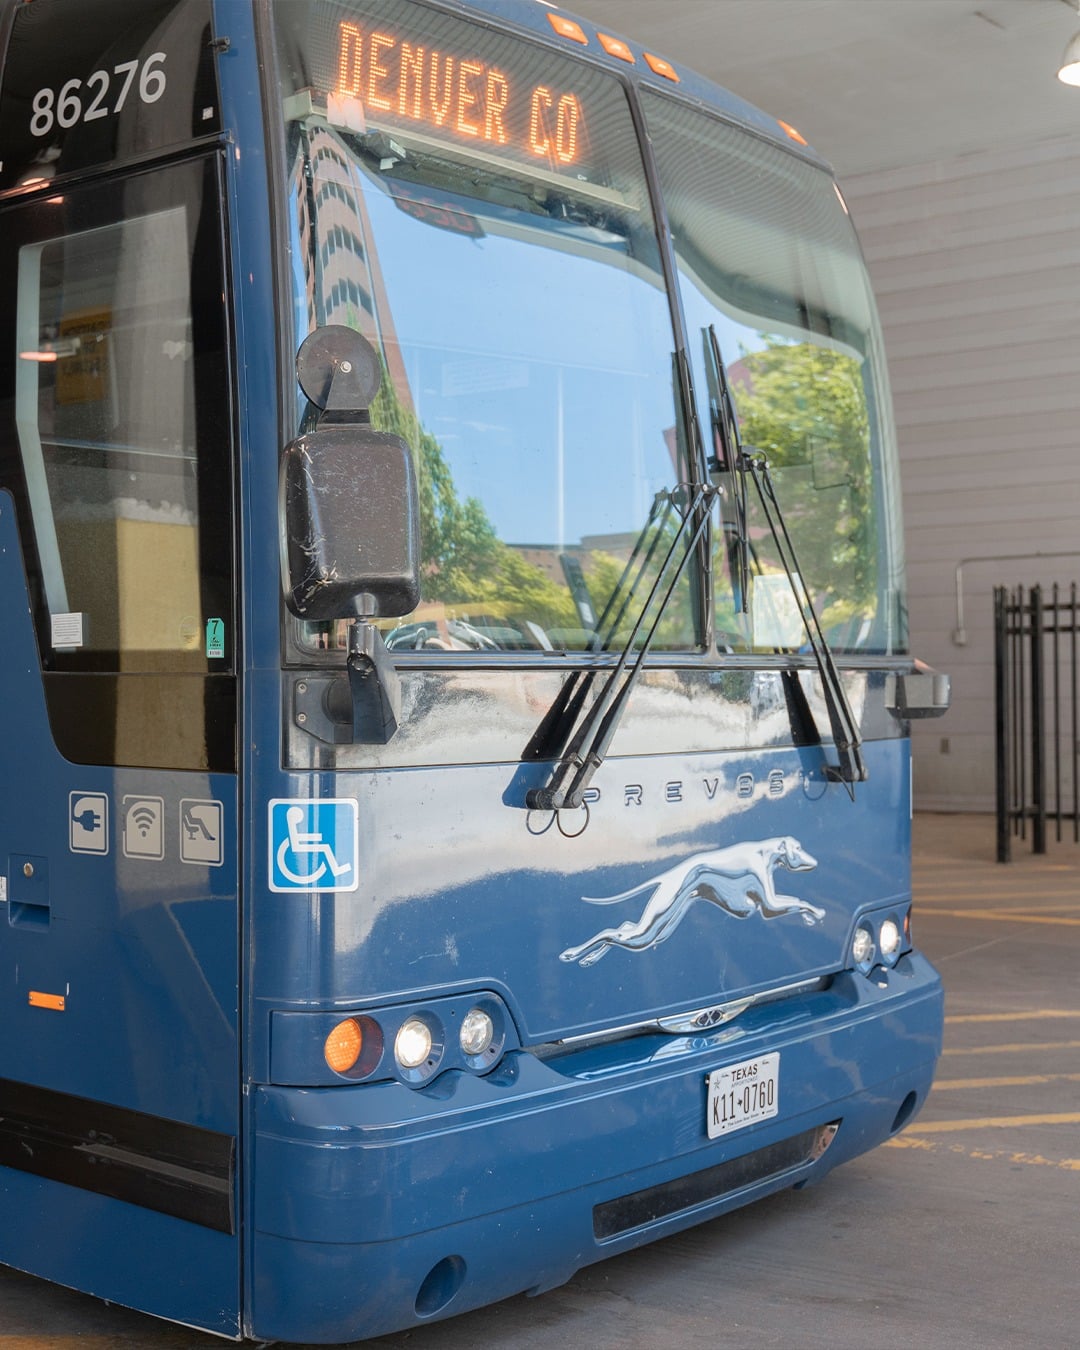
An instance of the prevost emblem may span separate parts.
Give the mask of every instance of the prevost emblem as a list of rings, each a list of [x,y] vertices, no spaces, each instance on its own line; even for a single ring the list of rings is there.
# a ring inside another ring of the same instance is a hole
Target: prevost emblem
[[[739,799],[750,799],[756,796],[765,796],[776,799],[784,795],[788,785],[788,778],[781,769],[773,769],[761,780],[749,772],[740,773],[728,789],[724,779],[718,774],[653,783],[627,782],[616,788],[601,789],[591,786],[584,794],[584,803],[590,807],[602,802],[614,801],[625,807],[642,807],[659,803],[678,804],[699,800],[714,801],[727,790],[732,790]]]

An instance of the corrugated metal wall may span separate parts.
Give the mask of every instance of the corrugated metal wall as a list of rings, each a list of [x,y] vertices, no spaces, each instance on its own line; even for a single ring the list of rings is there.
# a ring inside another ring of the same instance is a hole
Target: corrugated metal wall
[[[964,566],[965,646],[955,645],[954,571],[962,558],[1080,549],[1080,137],[1026,147],[858,176],[842,183],[861,237],[882,315],[898,426],[903,482],[913,652],[953,677],[953,706],[946,718],[915,725],[916,803],[924,809],[993,810],[993,585],[1080,579],[1080,557]]]

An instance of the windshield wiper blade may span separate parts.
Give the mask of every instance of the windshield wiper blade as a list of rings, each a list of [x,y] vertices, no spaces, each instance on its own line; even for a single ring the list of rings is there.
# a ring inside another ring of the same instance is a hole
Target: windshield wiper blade
[[[861,753],[862,738],[799,565],[797,557],[763,452],[743,447],[735,404],[714,324],[705,331],[706,362],[713,427],[721,454],[710,456],[709,469],[714,478],[726,469],[735,481],[734,508],[736,532],[739,609],[748,613],[750,542],[748,524],[747,475],[752,478],[819,670],[831,730],[840,764],[826,767],[828,775],[843,782],[853,798],[853,783],[867,780],[868,775]],[[795,707],[810,713],[805,698],[794,697]]]
[[[702,331],[705,338],[705,360],[713,433],[720,450],[709,457],[708,466],[712,480],[716,482],[722,472],[730,472],[733,485],[732,502],[735,530],[735,557],[733,569],[736,579],[737,594],[735,598],[738,612],[749,613],[749,578],[750,544],[748,524],[746,469],[743,459],[738,416],[714,324]]]
[[[854,800],[854,783],[866,781],[868,774],[861,753],[862,738],[828,644],[825,638],[811,597],[800,570],[796,553],[776,493],[765,454],[750,448],[739,451],[744,470],[751,477],[802,620],[820,675],[831,730],[839,761],[838,765],[827,766],[827,775],[843,783]]]
[[[594,704],[585,715],[545,786],[528,790],[525,805],[532,810],[580,809],[591,779],[604,760],[624,710],[667,608],[688,562],[707,530],[710,509],[721,489],[703,485],[693,489],[693,493],[650,590],[620,654]],[[627,669],[645,619],[655,605],[655,614],[632,666]],[[672,563],[682,539],[690,533],[672,572]],[[671,576],[659,604],[655,603],[667,574]],[[679,492],[670,495],[673,503]]]

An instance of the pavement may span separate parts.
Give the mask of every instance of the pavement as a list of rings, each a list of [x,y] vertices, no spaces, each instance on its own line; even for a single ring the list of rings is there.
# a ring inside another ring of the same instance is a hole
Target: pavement
[[[942,971],[947,990],[945,1048],[931,1099],[916,1120],[889,1144],[835,1171],[821,1186],[780,1194],[719,1220],[582,1271],[568,1284],[537,1299],[516,1298],[466,1316],[366,1343],[382,1350],[560,1350],[782,1348],[814,1350],[1073,1350],[1080,1342],[1080,849],[1068,836],[1038,859],[1017,839],[1011,864],[996,864],[994,822],[989,816],[918,815],[915,822],[915,938]],[[141,1346],[151,1350],[205,1350],[223,1343],[0,1268],[0,1350],[96,1350]]]

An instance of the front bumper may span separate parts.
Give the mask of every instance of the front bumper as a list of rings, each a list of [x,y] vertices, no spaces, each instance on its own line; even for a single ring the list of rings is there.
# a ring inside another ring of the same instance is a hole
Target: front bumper
[[[828,990],[764,1006],[711,1035],[680,1037],[650,1034],[545,1056],[517,1052],[486,1077],[450,1073],[421,1092],[393,1083],[313,1089],[264,1086],[254,1088],[253,1215],[247,1331],[258,1338],[331,1343],[374,1336],[483,1305],[522,1291],[537,1292],[559,1285],[584,1265],[710,1218],[776,1190],[813,1179],[883,1141],[918,1110],[928,1094],[941,1044],[943,999],[939,976],[917,952],[890,971],[837,976]],[[780,1052],[780,1115],[711,1142],[706,1135],[706,1077],[712,1070],[769,1051]],[[792,1151],[793,1142],[838,1121],[835,1137],[822,1157]],[[624,1202],[630,1225],[611,1233],[610,1215]]]

